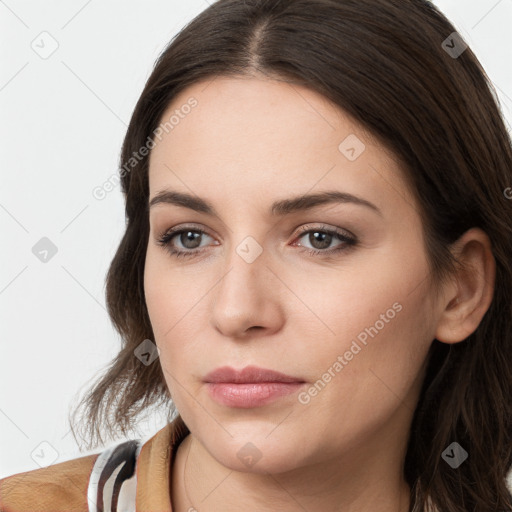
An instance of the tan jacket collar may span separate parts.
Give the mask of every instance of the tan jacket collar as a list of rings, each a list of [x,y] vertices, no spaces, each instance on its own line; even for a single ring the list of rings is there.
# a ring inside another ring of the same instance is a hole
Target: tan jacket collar
[[[170,492],[171,484],[171,468],[178,447],[181,442],[190,432],[179,415],[174,420],[158,432],[142,446],[136,466],[137,489],[136,494],[136,512],[172,512]]]
[[[85,512],[92,506],[88,499],[88,488],[93,468],[100,454],[93,454],[55,464],[42,468],[9,476],[0,480],[0,512]],[[142,445],[136,462],[133,492],[127,490],[128,510],[132,510],[135,496],[136,512],[172,512],[170,492],[172,463],[180,443],[190,432],[179,415],[172,422],[168,424]]]

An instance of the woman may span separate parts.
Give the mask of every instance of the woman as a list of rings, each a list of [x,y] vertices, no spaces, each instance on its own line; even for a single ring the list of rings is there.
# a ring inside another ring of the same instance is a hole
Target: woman
[[[137,415],[153,405],[167,405],[170,423],[145,443],[130,440],[99,453],[0,480],[1,511],[44,510],[230,511],[235,510],[472,511],[511,510],[512,500],[505,479],[512,463],[512,382],[511,365],[512,145],[490,83],[474,54],[443,15],[427,0],[218,0],[185,27],[160,56],[136,106],[123,146],[120,174],[126,202],[127,228],[107,277],[108,310],[124,345],[106,374],[84,400],[83,437],[98,447],[104,427],[110,435],[129,432]]]

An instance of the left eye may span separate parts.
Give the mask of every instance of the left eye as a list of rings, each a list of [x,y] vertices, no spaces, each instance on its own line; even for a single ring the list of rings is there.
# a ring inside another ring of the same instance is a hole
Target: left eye
[[[306,240],[313,245],[312,249],[317,252],[332,252],[330,251],[326,251],[335,239],[341,240],[342,244],[340,245],[351,245],[355,242],[354,238],[332,229],[306,229],[301,232],[303,233],[299,238],[303,238],[307,236]]]
[[[291,245],[297,245],[304,248],[308,253],[313,255],[322,254],[329,254],[349,248],[357,243],[356,238],[344,232],[325,227],[313,229],[301,228],[300,235],[294,239],[297,240],[307,237],[308,242],[314,246],[309,248],[301,243]],[[203,236],[212,237],[202,230],[190,227],[165,232],[162,236],[158,238],[157,243],[165,248],[172,256],[179,257],[191,257],[203,252],[203,248],[199,250],[196,248],[200,247]],[[327,249],[336,238],[342,242],[333,248]],[[177,249],[173,242],[176,237],[182,247]]]

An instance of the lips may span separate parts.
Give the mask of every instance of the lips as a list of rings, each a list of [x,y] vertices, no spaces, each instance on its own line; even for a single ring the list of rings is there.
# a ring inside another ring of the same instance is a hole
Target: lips
[[[284,383],[304,383],[305,381],[298,377],[291,376],[272,370],[250,365],[241,370],[237,370],[228,366],[218,368],[206,375],[203,382],[212,383],[233,383],[237,384],[250,383],[275,382]]]
[[[249,365],[240,371],[228,366],[224,366],[209,373],[204,379],[205,385],[211,399],[223,406],[247,409],[263,406],[297,392],[305,383],[303,379],[271,370]]]

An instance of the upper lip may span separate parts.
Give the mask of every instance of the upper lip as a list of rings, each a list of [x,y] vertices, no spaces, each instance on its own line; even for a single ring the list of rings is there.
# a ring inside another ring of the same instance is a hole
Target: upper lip
[[[251,365],[239,370],[226,366],[220,367],[207,374],[204,378],[204,382],[217,383],[246,383],[269,382],[282,382],[286,383],[297,382],[304,382],[304,380],[300,378],[291,376],[272,370]]]

